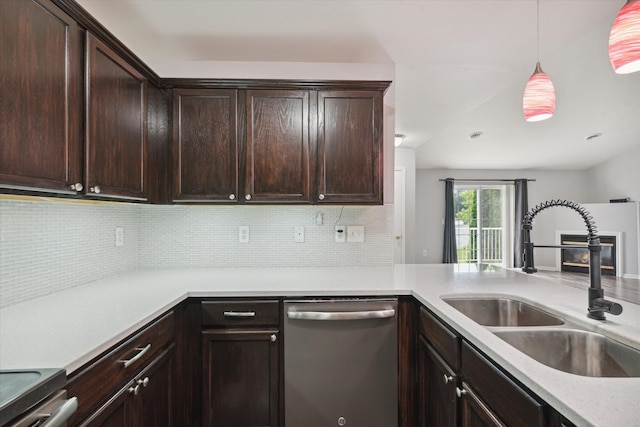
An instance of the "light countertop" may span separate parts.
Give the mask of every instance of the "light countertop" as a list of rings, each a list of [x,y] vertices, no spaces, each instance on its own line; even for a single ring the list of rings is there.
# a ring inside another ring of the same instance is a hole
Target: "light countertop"
[[[463,336],[576,425],[613,426],[640,426],[640,417],[636,407],[640,393],[640,378],[593,378],[569,374],[542,365],[512,347],[441,300],[440,296],[459,294],[492,295],[509,295],[539,306],[587,329],[603,333],[625,344],[640,349],[640,305],[610,299],[623,305],[625,311],[619,316],[608,315],[605,323],[586,318],[587,291],[562,285],[549,280],[502,269],[478,272],[456,265],[398,265],[386,268],[303,268],[183,269],[137,271],[119,275],[5,308],[0,311],[0,369],[63,367],[70,373],[178,303],[189,297],[221,297],[272,296],[276,297],[331,296],[413,295]]]

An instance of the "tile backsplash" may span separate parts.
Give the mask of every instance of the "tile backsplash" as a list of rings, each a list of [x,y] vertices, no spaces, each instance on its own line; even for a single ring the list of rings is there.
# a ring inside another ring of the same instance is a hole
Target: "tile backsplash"
[[[0,307],[6,306],[123,272],[140,268],[213,267],[322,266],[378,266],[393,264],[393,206],[212,206],[208,205],[166,206],[119,203],[92,203],[56,199],[7,197],[0,199]],[[365,243],[334,243],[334,229],[336,225],[365,225]],[[238,243],[238,226],[249,226],[249,243]],[[294,226],[304,226],[305,243],[294,243]],[[115,227],[124,228],[124,247],[115,247]],[[322,224],[317,223],[318,214],[322,214]]]

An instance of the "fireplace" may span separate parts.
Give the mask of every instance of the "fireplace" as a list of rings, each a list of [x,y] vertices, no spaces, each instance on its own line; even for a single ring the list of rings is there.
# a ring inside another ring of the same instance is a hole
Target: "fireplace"
[[[584,273],[589,274],[589,253],[587,247],[587,234],[568,232],[562,232],[559,236],[559,243],[563,245],[584,246],[584,249],[578,248],[562,248],[560,251],[560,271]],[[617,276],[620,262],[620,257],[618,251],[620,244],[620,238],[616,235],[621,233],[612,233],[599,235],[601,247],[601,274],[609,276]]]

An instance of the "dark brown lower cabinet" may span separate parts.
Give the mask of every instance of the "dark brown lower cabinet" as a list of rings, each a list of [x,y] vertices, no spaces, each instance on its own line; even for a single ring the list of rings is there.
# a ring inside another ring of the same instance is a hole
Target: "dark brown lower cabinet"
[[[454,331],[422,306],[420,310],[418,374],[419,378],[418,407],[420,426],[451,426],[474,427],[505,426],[540,427],[554,425],[548,413],[553,410],[516,383],[499,368]]]
[[[507,427],[500,420],[474,392],[464,381],[455,391],[460,394],[460,426],[465,427]]]
[[[172,405],[174,400],[173,391],[173,370],[174,346],[162,353],[111,398],[80,426],[85,427],[144,427],[148,426],[161,427],[169,427],[173,425]]]
[[[219,427],[226,426],[242,427],[247,426],[278,426],[279,386],[279,350],[278,329],[251,330],[224,329],[202,331],[203,355],[203,426]]]
[[[458,382],[458,376],[444,361],[438,354],[432,346],[428,344],[424,337],[420,337],[419,352],[419,376],[421,395],[420,399],[422,408],[420,420],[420,427],[430,426],[453,427],[457,426],[458,400],[456,393],[456,386]]]

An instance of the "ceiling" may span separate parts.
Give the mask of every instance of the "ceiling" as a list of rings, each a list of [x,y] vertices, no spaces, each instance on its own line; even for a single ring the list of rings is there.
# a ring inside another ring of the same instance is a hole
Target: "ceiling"
[[[406,135],[403,146],[415,148],[417,168],[482,169],[585,169],[640,146],[640,74],[615,75],[607,56],[608,35],[612,22],[625,0],[540,0],[539,56],[543,70],[549,74],[557,90],[556,116],[543,122],[527,123],[522,115],[522,92],[537,59],[536,0],[360,0],[76,0],[148,64],[160,61],[221,61],[395,64],[395,132]],[[483,132],[479,139],[468,138],[474,132]],[[595,133],[603,134],[598,138],[584,140]]]

